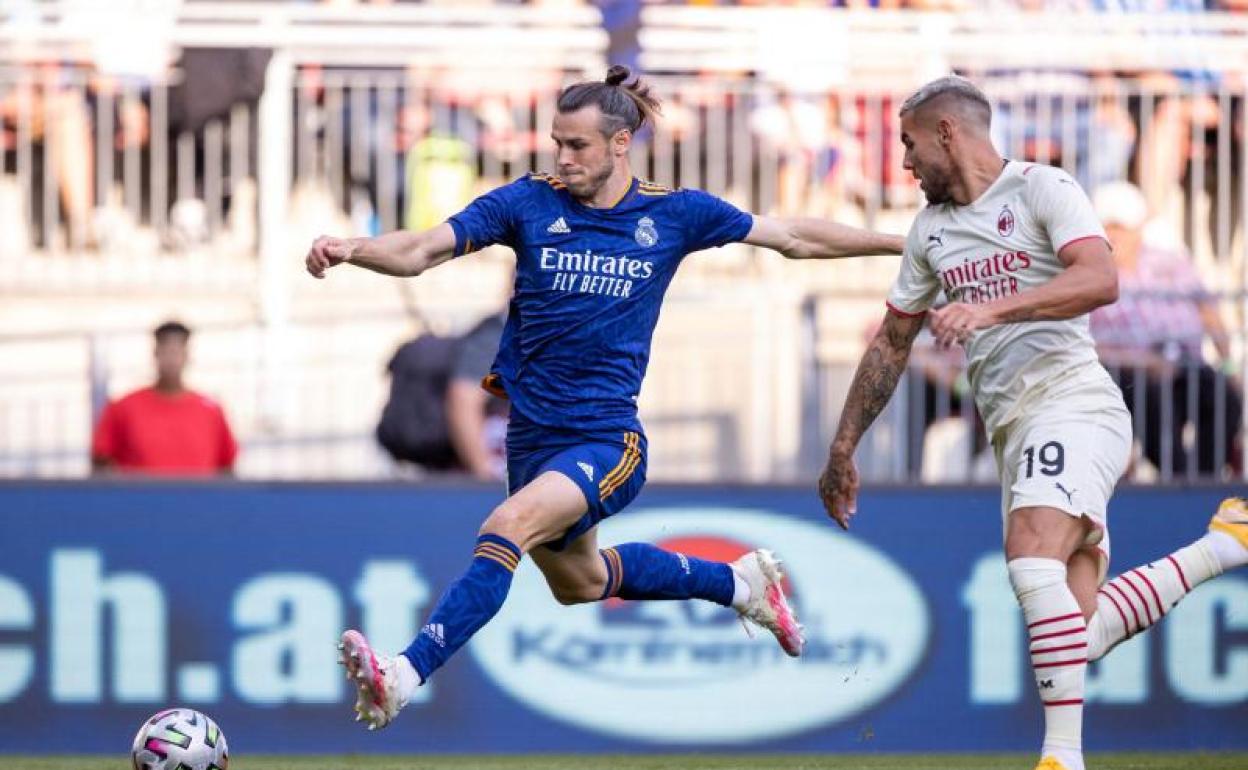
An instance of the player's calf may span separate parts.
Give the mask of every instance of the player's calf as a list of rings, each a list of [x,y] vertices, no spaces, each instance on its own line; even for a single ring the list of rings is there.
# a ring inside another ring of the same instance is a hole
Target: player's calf
[[[607,584],[605,580],[594,581],[591,577],[581,582],[573,583],[556,583],[548,580],[552,595],[559,604],[566,606],[595,602],[602,599]]]
[[[1068,770],[1083,770],[1082,751],[1082,716],[1087,660],[1088,633],[1082,611],[1067,584],[1065,561],[1048,558],[1013,558],[1007,564],[1011,583],[1022,610],[1028,633],[1031,661],[1037,687],[1044,708],[1045,728],[1041,769],[1050,758]]]
[[[788,655],[799,656],[804,642],[801,628],[784,594],[779,562],[769,551],[759,550],[744,555],[731,564],[703,559],[641,543],[627,543],[600,551],[606,571],[606,587],[600,598],[616,597],[632,600],[658,600],[701,599],[735,609],[743,618],[772,632]]]

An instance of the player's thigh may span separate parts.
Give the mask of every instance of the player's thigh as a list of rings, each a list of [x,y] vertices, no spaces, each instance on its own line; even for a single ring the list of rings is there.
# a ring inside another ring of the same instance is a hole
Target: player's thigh
[[[562,551],[607,518],[623,509],[638,493],[644,484],[646,463],[646,441],[641,434],[629,432],[614,436],[597,436],[592,440],[562,449],[545,460],[543,470],[560,472],[580,488],[587,504],[584,515],[574,523],[557,538],[541,543],[547,550]]]
[[[605,590],[608,574],[597,544],[596,528],[592,528],[571,542],[562,550],[557,551],[547,548],[535,548],[530,552],[530,556],[545,578],[553,596],[562,604],[571,604],[599,600]]]
[[[513,493],[491,513],[481,528],[481,533],[490,533],[505,537],[527,553],[539,544],[559,537],[584,516],[588,509],[586,498],[579,486],[561,472],[545,471]]]
[[[1003,483],[1010,485],[1003,492],[1007,555],[1043,555],[1066,560],[1079,546],[1099,546],[1108,557],[1107,507],[1114,487],[1126,468],[1131,448],[1130,418],[1123,406],[1110,404],[1102,411],[1060,413],[1052,408],[1014,427],[1000,455]],[[1068,540],[1077,531],[1083,531],[1083,539],[1070,548]],[[1070,518],[1084,522],[1063,523],[1059,513]]]

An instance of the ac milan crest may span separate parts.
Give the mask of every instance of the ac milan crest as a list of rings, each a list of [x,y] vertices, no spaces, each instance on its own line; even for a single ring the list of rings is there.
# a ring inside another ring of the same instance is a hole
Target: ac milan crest
[[[1008,205],[1004,205],[998,217],[997,226],[999,234],[1004,237],[1008,237],[1013,233],[1015,225],[1015,217]]]

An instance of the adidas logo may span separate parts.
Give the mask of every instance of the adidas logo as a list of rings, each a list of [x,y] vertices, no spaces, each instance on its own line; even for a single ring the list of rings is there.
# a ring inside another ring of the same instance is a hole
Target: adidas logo
[[[445,647],[444,628],[443,624],[427,624],[422,629],[422,634],[430,637],[432,641],[440,647]]]
[[[591,482],[594,480],[594,471],[593,466],[587,463],[578,461],[577,465],[586,475]]]
[[[547,227],[547,232],[554,234],[565,234],[570,233],[570,229],[563,217],[560,217]]]

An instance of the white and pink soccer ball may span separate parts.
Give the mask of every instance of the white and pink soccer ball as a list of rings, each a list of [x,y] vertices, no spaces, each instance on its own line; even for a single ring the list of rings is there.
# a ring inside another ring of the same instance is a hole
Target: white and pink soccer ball
[[[225,737],[214,721],[200,712],[185,708],[175,708],[158,712],[143,723],[135,737],[132,747],[132,762],[134,770],[228,770],[228,747]]]

